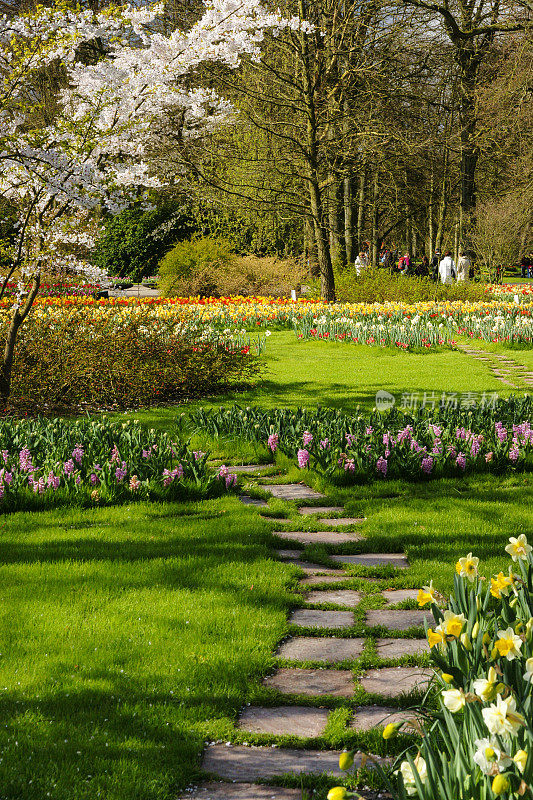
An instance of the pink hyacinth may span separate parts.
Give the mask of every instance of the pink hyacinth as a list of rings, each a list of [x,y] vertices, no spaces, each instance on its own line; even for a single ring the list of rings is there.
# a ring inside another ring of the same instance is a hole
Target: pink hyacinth
[[[225,478],[225,483],[226,489],[228,489],[233,486],[236,486],[237,482],[237,475],[235,474],[229,473]]]
[[[218,477],[221,478],[225,478],[229,473],[229,468],[225,465],[221,465],[218,472]]]
[[[122,482],[125,478],[127,474],[127,466],[126,462],[123,461],[121,467],[117,467],[115,471],[115,477],[117,481],[118,482]]]
[[[381,457],[377,460],[376,465],[376,471],[382,473],[383,476],[386,476],[388,467],[388,463],[386,459],[382,457]]]
[[[430,456],[426,456],[428,457],[423,458],[421,462],[421,467],[422,471],[426,474],[430,474],[433,468],[434,461],[432,457]]]
[[[75,470],[75,465],[73,460],[71,459],[70,459],[64,463],[63,468],[64,474],[68,477],[72,475],[72,474]]]
[[[279,443],[279,438],[278,434],[274,433],[268,437],[267,443],[268,447],[271,451],[271,452],[275,452],[278,447]]]
[[[111,452],[110,461],[111,464],[118,463],[120,462],[120,456],[117,445],[115,444]]]
[[[367,427],[365,431],[365,435],[368,436],[372,435],[373,431],[373,429],[370,425],[369,427]]]
[[[520,454],[517,440],[514,439],[508,455],[509,460],[514,464],[518,459]]]
[[[319,445],[321,450],[330,449],[331,446],[328,438],[325,439],[320,441]]]
[[[47,487],[52,488],[55,492],[59,488],[60,482],[60,477],[55,475],[53,471],[50,471],[47,477]]]
[[[313,435],[308,431],[304,431],[302,438],[304,448],[305,448],[313,442]]]
[[[7,484],[5,485],[9,485],[12,483],[13,479],[13,474],[12,472],[8,472],[6,471],[3,476],[3,481]]]
[[[354,472],[355,470],[355,464],[354,459],[346,459],[344,462],[344,470],[347,471]]]
[[[19,461],[21,470],[27,472],[32,471],[35,469],[32,463],[31,453],[27,447],[23,447],[19,454]]]
[[[145,459],[149,459],[151,456],[151,452],[152,448],[148,448],[150,449],[143,449],[142,452],[142,457]]]
[[[346,433],[345,436],[346,443],[348,447],[352,447],[354,443],[356,440],[356,434]]]
[[[498,438],[500,442],[502,442],[506,440],[507,436],[507,431],[502,422],[496,422],[495,425],[495,431]]]
[[[1,452],[4,463],[6,465],[9,457],[9,451],[7,450],[2,450]]]
[[[485,459],[486,463],[488,463],[492,462],[493,458],[493,453],[494,452],[490,451],[485,455]]]
[[[466,467],[466,457],[464,453],[461,452],[457,455],[456,460],[456,465],[464,471]]]
[[[129,485],[129,489],[133,492],[137,491],[141,487],[141,483],[136,474],[130,477]]]
[[[75,460],[77,464],[81,464],[84,453],[82,446],[78,444],[75,448],[72,453],[72,458]]]
[[[308,450],[304,449],[299,449],[297,455],[298,464],[300,468],[304,468],[309,465],[310,454],[309,454]]]
[[[195,461],[198,461],[202,459],[205,455],[205,454],[203,451],[199,450],[197,451],[193,451],[193,454]]]

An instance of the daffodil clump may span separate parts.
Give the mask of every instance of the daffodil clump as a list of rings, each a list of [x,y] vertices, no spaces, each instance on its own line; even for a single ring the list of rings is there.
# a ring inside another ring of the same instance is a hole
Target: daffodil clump
[[[435,621],[426,629],[435,675],[434,688],[437,692],[438,710],[428,706],[423,709],[424,722],[414,726],[414,742],[387,774],[376,764],[393,798],[415,797],[424,800],[479,800],[533,798],[533,550],[524,533],[510,537],[506,550],[512,560],[508,569],[486,579],[479,574],[479,559],[470,552],[455,564],[454,592],[447,602],[431,583],[418,591],[419,607],[430,607]],[[383,734],[385,740],[394,737],[405,723],[387,724]],[[341,756],[341,769],[349,765],[349,753]]]

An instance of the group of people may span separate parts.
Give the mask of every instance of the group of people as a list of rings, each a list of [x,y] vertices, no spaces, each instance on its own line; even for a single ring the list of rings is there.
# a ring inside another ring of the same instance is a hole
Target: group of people
[[[456,266],[450,250],[446,250],[442,256],[440,250],[436,250],[430,262],[429,258],[424,254],[420,263],[415,264],[414,260],[408,251],[398,258],[398,254],[386,249],[380,256],[380,266],[387,269],[394,273],[406,276],[431,277],[433,281],[450,284],[455,281],[464,282],[471,280],[472,264],[465,251],[461,251]],[[357,276],[370,265],[370,259],[367,252],[361,251],[354,262]]]

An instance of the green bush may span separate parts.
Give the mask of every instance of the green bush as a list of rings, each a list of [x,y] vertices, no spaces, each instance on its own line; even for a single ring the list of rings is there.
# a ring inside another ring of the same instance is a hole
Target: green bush
[[[186,208],[165,206],[151,211],[146,211],[138,207],[125,210],[106,223],[104,232],[97,242],[93,256],[93,263],[98,267],[105,270],[107,274],[117,277],[128,277],[135,281],[140,281],[143,277],[154,275],[160,260],[175,242],[191,237],[195,224]]]
[[[430,278],[408,277],[391,273],[384,269],[366,269],[358,276],[355,270],[347,268],[337,272],[335,276],[337,301],[342,302],[363,302],[368,303],[390,301],[397,301],[409,303],[426,301],[459,300],[465,300],[474,301],[486,299],[484,292],[484,284],[468,282],[449,285],[433,282]]]
[[[182,296],[190,294],[208,296],[215,296],[217,292],[217,284],[216,273],[222,270],[231,270],[235,257],[231,251],[231,244],[225,240],[204,237],[178,243],[161,261],[159,269],[159,284],[162,297]]]

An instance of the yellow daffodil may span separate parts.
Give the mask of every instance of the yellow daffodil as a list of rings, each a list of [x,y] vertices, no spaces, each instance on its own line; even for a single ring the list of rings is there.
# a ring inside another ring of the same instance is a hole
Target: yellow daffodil
[[[459,559],[456,564],[456,572],[462,577],[466,577],[469,581],[473,581],[478,574],[478,570],[479,558],[473,557],[471,551],[467,556]]]
[[[492,782],[492,790],[495,795],[498,796],[505,793],[509,790],[510,786],[510,782],[506,775],[502,774],[497,774],[494,778]]]
[[[511,536],[509,539],[510,544],[505,547],[506,552],[510,554],[511,558],[515,562],[519,560],[527,560],[528,556],[532,549],[532,547],[528,544],[526,536],[524,534],[520,534],[517,538]]]
[[[428,604],[435,602],[435,598],[433,586],[433,581],[430,581],[429,586],[425,586],[418,591],[417,601],[420,608]]]
[[[382,737],[386,740],[392,738],[397,735],[399,729],[403,726],[404,722],[390,723],[386,725],[383,731]]]
[[[527,761],[528,753],[524,750],[518,750],[513,757],[513,761],[518,765],[520,772],[524,771]]]
[[[339,760],[339,767],[344,771],[348,770],[352,766],[354,762],[354,751],[345,751],[340,754]]]
[[[490,593],[497,599],[501,599],[502,595],[507,595],[510,587],[514,584],[514,578],[512,575],[506,576],[501,572],[494,578],[491,577],[491,586]]]
[[[447,636],[460,637],[463,628],[466,622],[466,620],[463,614],[458,615],[447,609],[444,613],[444,618],[436,630],[440,630]]]
[[[330,789],[327,795],[327,800],[344,800],[348,797],[348,793],[345,787],[337,786]]]
[[[438,629],[434,631],[430,628],[428,628],[427,633],[428,642],[430,647],[431,648],[439,644],[445,643],[445,638],[443,634]]]
[[[508,661],[513,660],[520,655],[520,650],[523,643],[522,639],[516,635],[513,629],[509,627],[505,630],[498,631],[498,638],[495,643],[495,648],[500,656],[505,657]]]

